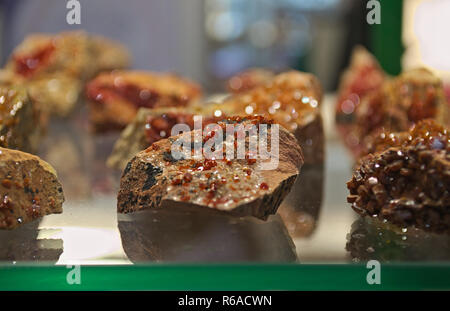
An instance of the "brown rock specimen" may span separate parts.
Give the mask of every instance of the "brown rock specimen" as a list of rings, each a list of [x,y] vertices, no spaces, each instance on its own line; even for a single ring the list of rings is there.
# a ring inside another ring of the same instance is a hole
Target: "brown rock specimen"
[[[197,84],[172,74],[166,74],[138,71],[112,71],[114,72],[101,74],[91,81],[87,86],[86,91],[89,102],[90,112],[90,118],[92,126],[95,131],[104,131],[114,129],[122,129],[133,121],[139,108],[178,107],[184,107],[191,104],[200,98],[201,94],[201,89]]]
[[[12,87],[0,86],[0,147],[21,150],[27,152],[36,153],[41,135],[41,129],[39,117],[41,113],[31,105],[32,104],[28,97],[25,89],[21,87]]]
[[[407,71],[392,79],[385,81],[381,87],[365,96],[357,107],[355,115],[356,119],[351,129],[346,138],[346,143],[353,152],[356,158],[360,157],[364,147],[373,136],[378,134],[383,131],[395,132],[406,131],[414,124],[419,121],[424,119],[431,118],[442,124],[449,124],[450,116],[448,106],[444,94],[441,80],[426,69],[416,69]]]
[[[27,36],[23,42],[15,49],[5,67],[0,79],[2,84],[25,84],[29,92],[32,101],[38,103],[41,109],[49,114],[65,117],[73,111],[79,102],[83,87],[83,83],[101,71],[125,68],[129,63],[129,56],[127,51],[122,45],[99,36],[89,35],[81,31],[73,31],[56,34],[34,34]]]
[[[274,120],[274,122],[279,124],[295,135],[302,148],[305,160],[305,164],[322,164],[324,157],[324,141],[322,121],[319,108],[322,98],[321,86],[317,78],[310,74],[292,70],[279,74],[264,84],[253,88],[246,92],[243,92],[229,98],[219,105],[212,107],[216,112],[221,110],[223,115],[263,115]]]
[[[380,89],[366,97],[361,103],[356,112],[358,132],[361,138],[381,128],[392,131],[407,131],[411,125],[423,119],[432,118],[441,123],[445,123],[449,121],[449,115],[441,80],[426,69],[415,69],[403,73],[397,77],[384,83]]]
[[[194,116],[199,114],[192,112],[188,112],[187,109],[171,108],[158,108],[154,109],[140,108],[135,118],[122,132],[115,144],[112,152],[107,161],[107,165],[111,167],[123,170],[128,162],[140,151],[145,149],[158,140],[169,137],[173,126],[177,124],[185,124],[194,130]],[[202,119],[202,126],[204,127],[211,123],[221,121],[223,117],[204,116]]]
[[[4,148],[0,148],[0,229],[11,229],[15,228],[21,224],[30,222],[35,219],[49,214],[62,212],[62,205],[64,198],[62,187],[57,178],[55,170],[46,162],[36,156],[19,151]]]
[[[220,104],[213,104],[197,107],[148,109],[142,108],[134,119],[121,134],[108,161],[108,166],[123,169],[130,159],[138,152],[146,148],[159,139],[169,137],[174,124],[185,123],[193,129],[193,119],[195,115],[202,116],[202,125],[205,126],[210,123],[219,121],[228,116],[238,115],[242,116],[263,115],[273,119],[277,123],[288,129],[294,134],[302,148],[305,159],[305,164],[322,164],[324,156],[324,140],[321,115],[318,107],[321,96],[319,83],[312,75],[293,71],[276,76],[268,85],[255,87],[250,91],[237,95],[232,96]]]
[[[424,120],[412,128],[409,132],[389,135],[387,139],[382,140],[372,149],[381,151],[370,154],[360,160],[360,165],[356,170],[352,178],[347,184],[350,193],[348,200],[354,210],[360,214],[376,216],[403,227],[412,226],[429,231],[450,233],[450,135],[448,129],[438,125],[430,120]]]
[[[185,133],[155,142],[152,146],[136,155],[128,164],[124,171],[118,196],[118,212],[125,213],[151,208],[174,206],[210,208],[240,216],[249,215],[264,219],[270,214],[274,214],[296,179],[303,161],[302,152],[294,136],[280,126],[279,131],[279,155],[274,155],[278,161],[277,167],[270,169],[261,169],[266,161],[255,155],[250,154],[248,150],[252,135],[260,135],[259,125],[267,124],[270,128],[266,130],[268,150],[277,147],[271,143],[274,126],[271,121],[262,117],[236,117],[227,119],[218,124],[222,130],[230,124],[248,126],[255,125],[259,132],[245,137],[245,158],[241,159],[233,158],[213,159],[188,157],[182,155],[180,159],[176,159],[171,151],[175,142],[188,139],[193,142],[196,135],[203,135],[198,130]],[[203,147],[220,132],[212,130],[203,138]],[[225,152],[229,147],[223,149],[218,152]],[[192,146],[187,152],[192,152]]]
[[[356,108],[364,97],[371,92],[379,88],[387,78],[381,67],[373,55],[361,46],[357,46],[352,53],[349,66],[341,76],[338,90],[336,110],[336,120],[338,124],[346,124],[354,122]]]

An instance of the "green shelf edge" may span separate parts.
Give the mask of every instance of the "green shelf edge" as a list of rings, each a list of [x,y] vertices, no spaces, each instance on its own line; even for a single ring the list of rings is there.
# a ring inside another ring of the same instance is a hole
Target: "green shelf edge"
[[[381,264],[381,284],[369,285],[366,280],[368,269],[363,264],[272,264],[250,265],[245,264],[233,265],[229,264],[211,265],[174,265],[170,264],[134,265],[81,266],[81,284],[69,285],[66,280],[68,273],[72,270],[65,266],[25,265],[0,265],[0,290],[8,291],[37,290],[53,291],[78,290],[95,290],[100,291],[123,290],[450,290],[450,263],[445,263],[433,264]]]

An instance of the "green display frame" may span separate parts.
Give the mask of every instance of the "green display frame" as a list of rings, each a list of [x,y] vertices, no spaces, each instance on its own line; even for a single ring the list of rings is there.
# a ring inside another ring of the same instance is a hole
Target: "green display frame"
[[[65,266],[27,265],[0,265],[0,290],[10,291],[35,290],[44,291],[89,290],[103,291],[118,290],[450,290],[450,263],[435,263],[433,264],[380,264],[380,284],[368,284],[367,275],[371,270],[364,264],[242,264],[237,265],[227,264],[198,265],[188,264],[119,265],[97,266],[80,266],[80,284],[74,284],[70,285],[67,281],[67,276],[74,269]]]

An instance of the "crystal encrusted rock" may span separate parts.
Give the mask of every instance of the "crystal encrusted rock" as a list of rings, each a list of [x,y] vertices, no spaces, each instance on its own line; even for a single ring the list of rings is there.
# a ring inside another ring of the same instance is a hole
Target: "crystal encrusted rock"
[[[202,157],[198,159],[174,157],[171,151],[172,144],[182,136],[175,136],[160,140],[145,150],[140,152],[129,162],[124,171],[118,196],[118,212],[126,213],[149,208],[156,208],[168,206],[193,207],[209,208],[227,212],[237,215],[251,215],[264,219],[270,214],[274,214],[283,199],[289,191],[299,173],[299,169],[303,163],[303,157],[301,149],[293,135],[280,126],[279,131],[279,151],[277,156],[278,164],[276,168],[270,169],[262,169],[264,160],[257,156],[250,156],[247,152],[244,159],[234,158],[210,159]],[[228,124],[257,125],[265,124],[273,127],[272,121],[261,117],[239,117],[229,118],[217,124],[223,127]],[[196,130],[179,135],[194,136],[199,133],[204,140],[214,136],[214,131],[204,137],[200,131]],[[272,128],[267,130],[268,147],[272,149]],[[249,150],[250,134],[245,139],[245,150]]]
[[[266,116],[274,120],[274,122],[284,127],[294,135],[302,148],[305,160],[305,164],[322,164],[324,159],[324,140],[322,118],[320,112],[320,108],[322,97],[322,92],[320,83],[314,75],[298,71],[292,70],[277,75],[263,83],[255,86],[247,91],[241,92],[228,98],[222,103],[210,109],[214,111],[221,111],[223,115],[234,115],[249,116],[257,114]]]
[[[115,129],[122,129],[132,122],[141,107],[149,108],[168,107],[184,107],[193,103],[201,97],[201,88],[195,83],[173,74],[138,71],[112,71],[114,72],[100,74],[87,85],[86,90],[90,111],[90,119],[92,127],[95,131],[100,132]]]
[[[41,129],[38,110],[34,108],[28,97],[25,89],[21,87],[5,86],[0,86],[0,147],[20,150],[33,153],[37,151],[38,144],[41,137]]]
[[[420,122],[409,131],[397,134],[389,134],[387,139],[381,140],[373,148],[380,151],[368,155],[360,160],[360,164],[347,184],[350,193],[348,200],[354,210],[360,214],[376,216],[401,226],[415,226],[422,229],[438,232],[450,232],[450,136],[448,129],[435,123],[431,119]]]
[[[4,148],[0,148],[0,229],[12,229],[22,224],[26,223],[43,216],[49,214],[62,212],[62,205],[64,198],[62,187],[57,178],[55,170],[46,162],[36,156],[19,151]]]

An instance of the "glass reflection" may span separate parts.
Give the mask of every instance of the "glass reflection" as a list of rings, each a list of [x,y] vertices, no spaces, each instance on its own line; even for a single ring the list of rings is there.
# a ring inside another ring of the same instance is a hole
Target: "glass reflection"
[[[308,237],[315,231],[319,216],[323,198],[324,176],[324,165],[311,165],[302,167],[301,172],[290,193],[283,202],[278,211],[278,212],[285,223],[291,237],[294,238]]]
[[[0,230],[0,261],[10,262],[15,263],[16,261],[56,263],[63,251],[63,241],[59,239],[46,238],[46,229],[38,229],[39,225],[39,219],[30,223],[25,224],[14,230]]]
[[[196,208],[163,208],[165,209],[146,210],[128,214],[118,214],[118,224],[123,248],[128,257],[132,262],[153,261],[184,262],[291,262],[297,260],[295,246],[289,235],[285,226],[279,215],[271,216],[266,222],[252,217],[234,217],[221,212],[203,209],[200,211]]]
[[[381,221],[376,218],[364,217],[356,220],[352,225],[351,230],[347,237],[347,243],[346,248],[350,255],[353,261],[358,262],[374,259],[383,262],[414,261],[441,261],[450,259],[450,236],[445,234],[438,234],[426,232],[412,227],[406,228],[401,228],[386,222]]]

